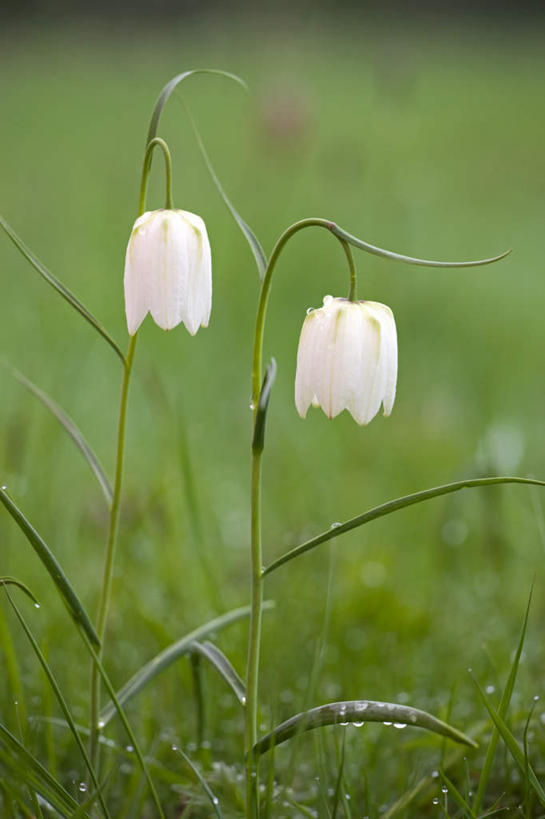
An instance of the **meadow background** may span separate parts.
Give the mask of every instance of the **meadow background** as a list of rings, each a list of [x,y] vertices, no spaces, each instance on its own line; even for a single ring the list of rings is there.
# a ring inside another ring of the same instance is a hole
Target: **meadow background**
[[[0,54],[3,89],[1,179],[3,215],[41,260],[79,296],[125,348],[122,278],[126,242],[136,214],[140,170],[148,121],[158,91],[171,76],[191,67],[217,67],[238,73],[249,83],[249,95],[220,77],[196,76],[180,92],[196,119],[214,166],[233,202],[269,251],[282,229],[302,216],[324,216],[376,245],[420,257],[457,260],[490,256],[512,247],[509,259],[482,269],[448,271],[402,266],[356,252],[361,297],[389,304],[397,320],[400,354],[398,393],[392,416],[360,429],[346,413],[331,423],[317,410],[301,421],[293,404],[296,346],[305,311],[329,293],[345,296],[347,276],[338,244],[322,231],[306,231],[291,242],[276,271],[265,338],[265,357],[275,356],[279,367],[268,419],[264,472],[264,546],[266,562],[310,536],[388,499],[449,481],[489,474],[545,475],[543,344],[543,216],[545,201],[544,50],[539,28],[475,22],[298,21],[260,27],[211,19],[166,27],[88,23],[7,27]],[[534,576],[534,599],[511,717],[519,738],[534,695],[543,691],[545,499],[537,488],[507,486],[467,491],[369,524],[278,570],[268,579],[266,595],[277,607],[265,615],[261,697],[266,728],[306,706],[338,699],[364,698],[406,702],[444,716],[451,702],[451,723],[470,733],[485,716],[466,671],[470,665],[483,685],[502,688]],[[173,99],[159,129],[173,153],[175,205],[204,217],[212,244],[214,289],[211,326],[192,339],[182,327],[166,335],[148,319],[140,331],[130,399],[125,485],[106,665],[118,686],[163,647],[214,615],[248,602],[249,538],[250,355],[259,281],[250,252],[206,173],[182,105]],[[0,242],[0,355],[52,396],[76,421],[112,474],[121,366],[110,348],[47,287],[4,235]],[[52,416],[1,367],[0,372],[0,476],[55,553],[91,613],[97,606],[108,510],[87,466]],[[348,730],[345,786],[359,815],[377,816],[439,763],[442,743],[421,733],[370,725]],[[89,663],[53,587],[19,530],[0,509],[0,575],[14,575],[27,583],[42,603],[39,611],[24,608],[80,720],[87,722]],[[30,746],[75,784],[84,776],[68,736],[35,718],[57,714],[45,682],[6,604],[1,607],[1,720],[14,727],[25,712],[32,720],[21,727]],[[189,663],[182,659],[127,708],[145,748],[187,784],[192,776],[169,747],[196,741]],[[298,742],[296,764],[288,747],[277,750],[278,777],[299,798],[327,817],[327,788],[335,785],[337,732],[327,731],[325,751],[311,734]],[[241,719],[223,683],[210,673],[207,677],[207,752],[200,758],[221,793],[239,775]],[[517,773],[500,752],[488,804],[506,790],[505,804],[519,804]],[[218,643],[243,673],[247,627],[244,620],[218,636]],[[545,699],[531,720],[530,747],[540,772],[545,748]],[[143,816],[137,775],[126,757],[123,772],[133,798],[126,815]],[[482,752],[468,752],[456,775],[462,789],[482,765]],[[156,161],[149,203],[163,206],[162,165]],[[434,814],[439,785],[407,816]],[[8,666],[8,631],[15,646],[19,669]],[[315,668],[315,686],[309,694],[310,669]]]

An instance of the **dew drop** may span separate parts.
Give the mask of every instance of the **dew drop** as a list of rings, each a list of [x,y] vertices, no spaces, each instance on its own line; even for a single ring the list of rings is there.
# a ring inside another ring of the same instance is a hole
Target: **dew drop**
[[[213,796],[211,801],[214,805],[218,805],[219,803],[219,801],[217,797],[215,796]]]
[[[126,746],[125,750],[130,753],[134,751],[134,747],[130,744]]]
[[[493,694],[495,691],[496,690],[494,685],[487,685],[485,689],[486,693],[489,694]]]
[[[441,789],[442,793],[444,794],[448,794],[448,787],[444,785]]]
[[[85,793],[87,790],[87,784],[84,782],[80,782],[78,788],[79,791],[83,793]]]
[[[334,522],[330,525],[330,529],[334,529],[339,527],[343,524],[340,522]]]
[[[393,724],[395,729],[403,729],[407,727],[405,722],[403,723],[397,722]]]
[[[386,727],[392,726],[392,722],[385,721],[383,722],[384,726],[388,726]]]
[[[436,778],[440,775],[439,774],[437,770],[433,770],[431,773],[431,777],[434,778]]]
[[[245,706],[247,701],[245,696],[242,696],[240,700],[242,706]]]
[[[34,606],[36,609],[40,609],[40,604],[36,602],[34,605]]]
[[[439,804],[439,799],[438,797],[434,797],[432,800],[432,804],[437,805]]]
[[[101,730],[105,727],[105,723],[104,720],[99,720],[97,724],[97,728],[100,730]]]
[[[535,696],[534,694],[533,701],[535,702],[539,701],[540,696],[536,694]]]
[[[252,398],[249,403],[249,408],[252,412],[253,411],[256,409],[256,404],[254,400]]]
[[[176,744],[172,744],[171,746],[171,750],[175,752],[177,752],[179,749],[177,745]]]
[[[309,307],[306,311],[306,315],[308,315],[313,312],[315,308]]]
[[[352,725],[357,728],[363,727],[365,723],[362,721],[355,721],[351,723],[353,724]]]

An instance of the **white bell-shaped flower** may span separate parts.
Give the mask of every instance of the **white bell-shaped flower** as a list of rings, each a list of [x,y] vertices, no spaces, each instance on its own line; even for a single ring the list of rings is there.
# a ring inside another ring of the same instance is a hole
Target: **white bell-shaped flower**
[[[211,253],[205,224],[200,217],[187,211],[163,209],[145,213],[136,220],[127,247],[124,280],[126,315],[129,334],[134,335],[148,312],[162,329],[168,330],[183,322],[191,335],[195,334],[200,326],[208,326],[212,300]]]
[[[379,303],[367,301],[356,302],[326,295],[321,308],[309,311],[304,322],[299,341],[295,387],[295,401],[298,412],[304,418],[310,405],[320,406],[329,418],[333,418],[346,408],[360,425],[367,424],[377,413],[382,402],[386,417],[390,414],[394,402],[397,377],[397,337],[394,317],[389,307]]]

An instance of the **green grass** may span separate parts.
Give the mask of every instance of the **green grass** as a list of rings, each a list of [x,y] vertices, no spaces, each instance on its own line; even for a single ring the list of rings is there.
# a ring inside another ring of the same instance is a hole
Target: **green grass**
[[[257,33],[243,28],[111,33],[76,29],[24,34],[2,50],[4,142],[0,168],[3,213],[18,234],[126,348],[121,282],[125,247],[136,213],[140,167],[149,115],[161,86],[178,71],[201,66],[224,68],[247,79],[250,96],[219,77],[192,77],[184,91],[213,162],[230,197],[269,251],[280,232],[299,217],[323,215],[374,244],[426,258],[474,259],[514,247],[512,257],[488,268],[451,271],[410,268],[357,253],[361,297],[390,304],[397,320],[400,354],[398,393],[392,416],[361,429],[345,414],[331,423],[317,410],[301,422],[292,403],[296,345],[305,309],[347,288],[344,258],[332,237],[308,231],[294,240],[276,271],[263,353],[279,363],[266,426],[263,505],[266,563],[327,527],[397,496],[458,479],[486,474],[545,475],[543,348],[543,240],[544,174],[542,82],[545,58],[533,33],[458,29],[389,29],[357,23],[349,30]],[[405,703],[440,716],[471,735],[484,724],[480,751],[446,749],[459,756],[446,772],[464,798],[476,786],[492,724],[467,673],[467,666],[498,701],[507,677],[532,579],[537,572],[524,653],[508,716],[510,728],[520,743],[534,694],[542,694],[542,619],[545,613],[543,492],[537,488],[506,486],[464,491],[371,523],[279,569],[266,582],[266,594],[277,606],[265,614],[261,696],[264,732],[301,710],[332,700],[373,699]],[[207,176],[182,106],[171,102],[160,129],[173,152],[175,205],[204,216],[213,251],[214,299],[211,327],[191,339],[182,327],[166,335],[147,320],[140,334],[130,398],[126,470],[113,608],[104,663],[117,688],[162,648],[218,614],[248,603],[250,396],[251,341],[259,283],[250,251]],[[56,555],[89,612],[97,606],[107,522],[105,501],[85,462],[54,418],[3,367],[0,371],[0,478]],[[121,370],[114,352],[50,290],[4,236],[0,243],[2,302],[0,349],[3,357],[54,398],[77,423],[111,476]],[[347,730],[342,771],[340,728],[317,731],[274,751],[281,794],[271,815],[304,815],[301,808],[279,807],[285,799],[336,816],[377,816],[441,764],[441,741],[420,732],[370,725]],[[197,751],[190,663],[182,658],[127,707],[142,748],[162,766],[154,771],[170,817],[192,792],[204,816],[211,815],[209,798],[172,743],[198,761],[226,816],[237,815],[236,788],[241,792],[241,714],[225,683],[205,667],[205,736],[211,747]],[[6,600],[0,613],[0,719],[76,797],[85,770],[68,731],[42,722],[45,715],[59,717],[41,670]],[[36,612],[13,590],[79,725],[88,719],[89,659],[34,552],[5,513],[0,517],[1,573],[25,582],[42,603]],[[153,815],[132,754],[124,750],[105,791],[115,816]],[[525,804],[524,781],[501,741],[483,807]],[[216,639],[239,673],[244,671],[247,624],[242,620]],[[527,735],[532,766],[542,782],[545,718],[538,702]],[[433,777],[404,816],[439,815],[442,778]],[[161,162],[156,162],[150,202],[162,205]],[[126,745],[121,729],[113,722],[107,736]],[[517,815],[538,817],[540,808],[529,806]]]

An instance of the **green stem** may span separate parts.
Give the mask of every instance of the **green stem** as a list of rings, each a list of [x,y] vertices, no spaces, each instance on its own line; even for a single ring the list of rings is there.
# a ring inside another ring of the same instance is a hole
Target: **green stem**
[[[350,281],[350,286],[348,299],[353,302],[357,302],[357,277],[353,255],[349,243],[338,237],[342,245],[346,255],[349,267]]]
[[[137,335],[131,336],[125,361],[120,403],[118,426],[116,466],[112,503],[110,511],[110,520],[104,567],[103,582],[98,612],[96,629],[100,642],[98,657],[102,659],[104,648],[104,639],[111,599],[112,581],[117,538],[123,471],[126,419],[129,385],[136,344]],[[96,765],[98,753],[98,736],[99,732],[98,717],[100,706],[99,673],[97,666],[93,663],[91,681],[90,752],[91,761]]]
[[[172,164],[170,152],[167,144],[161,137],[154,137],[147,145],[143,164],[139,202],[139,216],[145,212],[145,206],[149,173],[151,166],[151,159],[153,151],[156,147],[161,148],[165,161],[166,183],[166,200],[165,209],[173,209],[172,186]]]
[[[263,590],[262,567],[261,514],[261,462],[262,450],[252,447],[251,499],[251,551],[252,569],[250,630],[246,682],[247,692],[245,738],[246,764],[247,812],[248,818],[258,816],[257,802],[258,798],[258,779],[256,765],[252,750],[257,741],[258,693]]]

